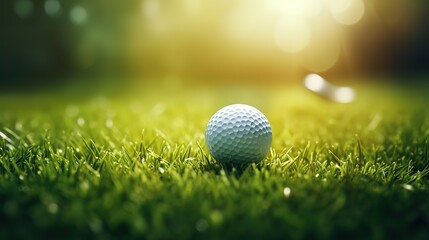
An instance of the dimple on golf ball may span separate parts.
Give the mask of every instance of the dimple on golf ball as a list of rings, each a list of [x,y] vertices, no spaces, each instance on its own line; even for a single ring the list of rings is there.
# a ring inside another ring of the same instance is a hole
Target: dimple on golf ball
[[[272,137],[272,130],[269,121],[260,111],[253,107],[242,104],[234,104],[225,107],[216,112],[211,118],[208,123],[205,134],[207,147],[209,151],[215,159],[221,163],[241,164],[256,163],[261,161],[267,154],[271,145]]]

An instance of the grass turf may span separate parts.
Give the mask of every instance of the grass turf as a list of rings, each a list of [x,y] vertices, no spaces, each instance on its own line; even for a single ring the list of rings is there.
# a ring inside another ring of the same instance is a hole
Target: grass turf
[[[128,89],[126,94],[96,94],[77,97],[74,91],[65,91],[19,95],[3,95],[0,101],[0,239],[22,238],[108,239],[114,238],[181,239],[197,238],[210,239],[250,239],[273,238],[300,239],[306,238],[327,239],[383,239],[392,238],[425,239],[429,233],[429,120],[424,91],[382,86],[357,86],[358,98],[355,103],[342,105],[322,100],[298,86],[291,85],[278,88],[189,88],[147,87]],[[242,172],[225,170],[209,155],[204,142],[205,125],[212,114],[225,105],[238,102],[253,105],[266,114],[273,127],[273,144],[268,156],[260,163],[249,166]]]

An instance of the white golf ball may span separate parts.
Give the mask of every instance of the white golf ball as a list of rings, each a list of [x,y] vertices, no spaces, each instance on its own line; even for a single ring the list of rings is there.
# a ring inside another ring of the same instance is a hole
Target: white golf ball
[[[265,157],[269,150],[272,139],[272,130],[269,122],[265,116],[257,109],[247,105],[241,104],[234,104],[225,107],[216,112],[209,121],[206,130],[205,136],[208,149],[214,158],[221,163],[242,164],[255,163],[259,162]]]

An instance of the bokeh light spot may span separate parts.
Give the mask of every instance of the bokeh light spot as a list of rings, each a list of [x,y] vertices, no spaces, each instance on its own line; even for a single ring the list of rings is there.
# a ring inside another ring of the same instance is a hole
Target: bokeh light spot
[[[289,198],[291,194],[291,189],[289,187],[285,187],[283,190],[283,193],[286,198]]]
[[[208,229],[209,225],[207,220],[203,219],[201,219],[196,222],[195,227],[198,232],[204,232]]]
[[[160,12],[160,4],[158,1],[154,0],[145,0],[147,1],[143,1],[142,8],[143,13],[147,18],[151,19],[155,19],[159,16]]]
[[[18,0],[14,2],[14,8],[15,12],[18,16],[19,17],[24,19],[32,16],[34,12],[34,5],[32,1],[30,0]]]
[[[331,0],[330,3],[329,7],[334,19],[339,23],[341,24],[348,25],[352,25],[358,22],[361,20],[365,12],[365,5],[363,1],[361,0]]]
[[[70,12],[70,18],[71,22],[72,22],[77,25],[83,24],[87,19],[87,10],[83,7],[78,5],[73,7]]]
[[[228,14],[225,23],[226,28],[227,32],[227,36],[239,43],[241,45],[245,44],[249,44],[250,47],[255,48],[261,47],[267,39],[267,34],[268,36],[271,34],[267,28],[267,21],[266,16],[262,13],[259,15],[248,14],[260,11],[262,5],[259,3],[254,1],[250,1],[242,5],[243,6],[233,8]],[[268,41],[270,41],[269,37]]]
[[[314,28],[312,32],[313,36],[308,46],[303,53],[303,66],[310,71],[320,73],[328,70],[332,68],[338,61],[340,57],[341,47],[341,43],[339,39],[339,35],[333,27],[326,24],[317,24]]]
[[[297,53],[301,51],[306,48],[310,41],[311,37],[311,33],[309,28],[305,22],[297,19],[284,19],[279,21],[276,27],[274,35],[274,39],[277,46],[282,50],[289,53]]]
[[[144,0],[141,4],[141,13],[143,20],[148,28],[149,29],[156,33],[164,33],[168,26],[167,21],[168,21],[166,17],[162,15],[162,11],[161,4],[159,1],[155,0]]]
[[[306,0],[307,3],[305,15],[308,18],[313,18],[318,17],[322,12],[323,7],[324,9],[323,1],[317,0]]]
[[[59,1],[55,0],[47,0],[44,5],[44,8],[47,15],[51,17],[55,17],[59,15],[61,12],[61,6]]]
[[[282,0],[272,0],[268,2],[270,7],[271,11],[278,12],[283,15],[299,17],[304,18],[314,18],[320,14],[323,7],[323,1],[317,0],[286,0],[288,1]]]

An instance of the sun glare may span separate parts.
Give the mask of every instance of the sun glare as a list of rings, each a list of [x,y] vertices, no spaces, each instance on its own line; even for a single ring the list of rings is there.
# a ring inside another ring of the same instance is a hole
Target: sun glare
[[[188,0],[178,3],[167,4],[156,0],[141,0],[141,22],[135,26],[139,28],[134,32],[130,52],[131,56],[136,56],[135,62],[137,67],[142,62],[150,63],[156,61],[160,68],[170,68],[174,71],[198,71],[194,69],[214,69],[211,65],[219,67],[218,62],[224,62],[225,58],[230,59],[230,63],[224,65],[233,72],[237,69],[246,69],[246,64],[252,65],[264,59],[275,59],[289,65],[287,71],[296,72],[302,68],[312,72],[320,73],[331,69],[340,61],[343,41],[341,32],[344,27],[358,23],[363,17],[365,13],[365,5],[363,0],[272,0],[260,1],[256,0],[220,1],[213,3],[201,0]],[[267,71],[272,66],[267,67],[257,64],[261,68],[254,71]],[[207,64],[200,62],[201,55],[209,60]]]
[[[275,29],[274,36],[275,42],[278,47],[282,50],[286,52],[292,53],[296,53],[301,51],[307,47],[311,39],[311,32],[308,26],[304,21],[297,19],[288,19],[279,21]]]

